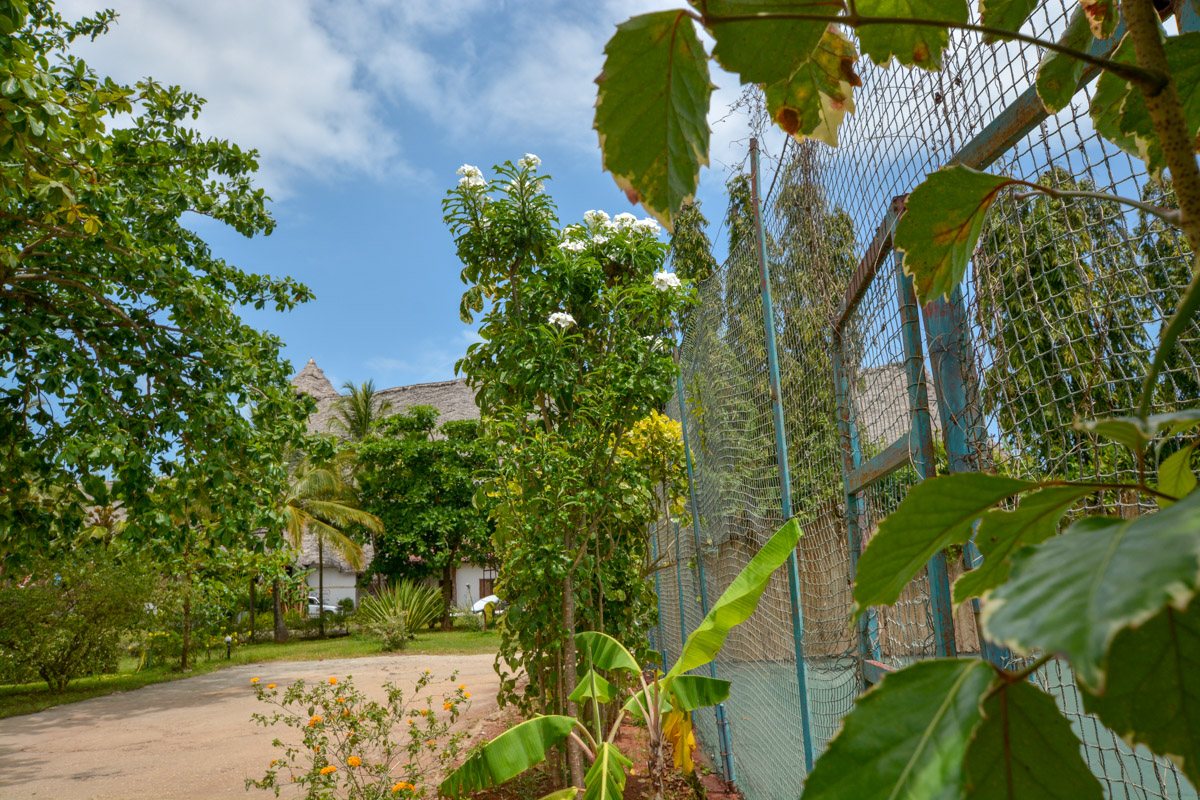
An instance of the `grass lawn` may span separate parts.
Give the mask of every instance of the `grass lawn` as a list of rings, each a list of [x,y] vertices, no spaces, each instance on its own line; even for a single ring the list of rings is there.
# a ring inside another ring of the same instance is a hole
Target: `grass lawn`
[[[61,695],[52,693],[44,682],[18,685],[0,685],[0,719],[40,711],[54,706],[118,692],[133,690],[144,686],[208,673],[234,665],[280,661],[301,661],[382,655],[379,639],[355,634],[341,638],[311,641],[296,641],[285,644],[263,643],[237,648],[229,661],[215,652],[212,661],[206,661],[201,651],[198,664],[188,672],[180,672],[175,665],[160,666],[136,672],[137,659],[122,658],[117,673],[95,676],[73,680]],[[494,653],[499,647],[499,638],[495,631],[452,630],[448,632],[432,631],[419,634],[406,650],[396,655]]]

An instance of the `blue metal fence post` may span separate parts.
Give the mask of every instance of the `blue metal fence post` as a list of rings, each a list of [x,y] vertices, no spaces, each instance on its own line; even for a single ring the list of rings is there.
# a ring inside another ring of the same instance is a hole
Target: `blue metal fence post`
[[[752,202],[755,222],[761,291],[778,464],[781,486],[781,511],[785,522],[792,518],[790,470],[781,398],[781,388],[769,272],[766,255],[765,234],[762,217],[762,203],[759,184],[759,154],[757,138],[752,138],[750,144]],[[814,756],[803,644],[803,616],[800,594],[800,580],[797,555],[794,548],[787,561],[790,601],[799,696],[806,774],[813,770]]]
[[[695,485],[694,469],[688,434],[686,404],[678,348],[676,348],[675,357],[677,368],[677,390],[680,412],[680,423],[686,461],[695,553],[699,583],[702,615],[707,616],[709,608],[707,598],[704,560],[701,550],[701,544],[698,501]],[[735,772],[731,736],[723,702],[716,705],[716,716],[723,775],[727,783],[735,782]],[[718,677],[715,659],[709,662],[710,675],[714,680]]]
[[[914,465],[922,481],[937,474],[928,401],[918,308],[912,278],[904,274],[902,266],[903,256],[896,252],[893,257],[895,272],[895,279],[905,359],[904,366],[908,387],[911,416],[911,436],[914,440]],[[928,564],[931,616],[934,629],[936,654],[941,657],[955,657],[957,653],[954,631],[953,610],[945,554],[939,551]]]
[[[685,608],[682,581],[680,539],[679,525],[677,521],[673,521],[675,536],[675,556],[676,568],[678,601],[679,605],[681,640],[681,653],[684,644],[687,639]]]

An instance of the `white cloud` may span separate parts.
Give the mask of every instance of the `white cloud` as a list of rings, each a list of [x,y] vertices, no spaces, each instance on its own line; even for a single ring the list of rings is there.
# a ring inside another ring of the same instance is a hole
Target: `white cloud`
[[[413,383],[446,380],[454,376],[454,363],[464,356],[468,345],[484,341],[475,330],[460,330],[457,336],[449,340],[425,340],[419,343],[406,344],[407,354],[400,356],[376,356],[365,361],[363,365],[378,377],[377,384],[383,386],[405,385]]]
[[[382,125],[377,100],[360,84],[355,56],[342,49],[316,19],[310,0],[206,0],[202,3],[155,0],[123,0],[118,4],[119,20],[110,33],[93,42],[78,42],[74,49],[96,69],[126,83],[150,76],[163,83],[178,84],[209,99],[196,127],[207,134],[224,137],[261,152],[261,180],[271,193],[280,194],[298,174],[328,176],[336,171],[382,173],[398,146],[393,135]],[[61,0],[59,9],[69,16],[92,12],[93,0]]]

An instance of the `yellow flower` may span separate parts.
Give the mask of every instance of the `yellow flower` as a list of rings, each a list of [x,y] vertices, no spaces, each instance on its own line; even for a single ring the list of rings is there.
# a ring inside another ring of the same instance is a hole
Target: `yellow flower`
[[[472,695],[468,692],[465,692],[463,697],[469,699],[471,696]]]
[[[322,722],[323,718],[319,715],[313,715],[308,724],[309,727],[313,727]]]
[[[361,765],[361,759],[356,756],[352,756],[347,759],[347,765],[350,767],[357,767]]]
[[[272,683],[270,684],[268,684],[267,687],[269,689],[274,689],[276,688],[276,684]]]
[[[425,671],[424,669],[424,674],[428,675],[432,673],[429,672],[431,671],[427,669]]]
[[[251,679],[250,683],[252,684],[256,684],[261,680],[257,677],[255,677]]]
[[[339,703],[343,703],[345,702],[345,698],[340,696],[336,698],[336,702]]]
[[[450,702],[445,702],[444,705],[444,709],[445,711],[449,711],[454,708],[454,704]]]
[[[339,680],[335,677],[329,677],[328,681],[330,685],[337,685],[338,681]]]
[[[466,689],[465,685],[459,685],[458,689],[466,691],[464,690]]]
[[[321,769],[320,774],[324,776],[331,774],[337,770],[336,766],[330,765]]]

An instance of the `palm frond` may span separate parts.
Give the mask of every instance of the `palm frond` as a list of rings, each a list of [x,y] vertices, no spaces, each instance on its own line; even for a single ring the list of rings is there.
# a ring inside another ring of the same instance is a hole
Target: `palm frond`
[[[383,523],[378,517],[365,511],[341,503],[315,500],[305,502],[303,507],[305,512],[329,525],[342,529],[355,525],[361,526],[378,535],[383,532]]]
[[[324,546],[333,550],[343,557],[351,567],[357,571],[363,568],[365,561],[365,555],[361,546],[348,537],[344,533],[314,517],[308,520],[307,530],[317,536]]]

